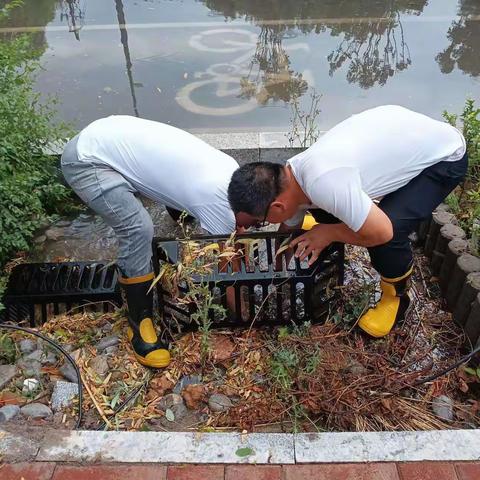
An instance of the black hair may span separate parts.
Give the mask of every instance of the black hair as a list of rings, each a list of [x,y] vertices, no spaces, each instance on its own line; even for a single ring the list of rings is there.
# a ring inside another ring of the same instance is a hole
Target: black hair
[[[228,197],[230,205],[234,213],[244,212],[253,216],[262,217],[266,215],[269,206],[281,192],[283,190],[284,178],[283,165],[270,162],[253,162],[244,165],[235,171],[232,176],[228,189]]]

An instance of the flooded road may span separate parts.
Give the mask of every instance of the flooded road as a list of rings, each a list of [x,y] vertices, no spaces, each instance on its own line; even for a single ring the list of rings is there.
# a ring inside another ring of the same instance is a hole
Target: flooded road
[[[24,0],[24,7],[15,10],[8,22],[0,25],[1,37],[30,33],[43,68],[35,85],[40,92],[59,96],[58,117],[79,129],[98,118],[112,114],[128,114],[165,122],[194,132],[217,131],[291,131],[295,112],[309,110],[313,97],[318,99],[319,114],[316,120],[320,129],[325,130],[352,114],[380,104],[396,103],[441,119],[442,110],[460,112],[467,96],[480,101],[480,0],[352,0],[348,1],[256,0]],[[70,222],[61,221],[48,239],[42,234],[37,240],[37,259],[51,260],[67,258],[108,260],[115,257],[116,243],[113,232],[97,217],[84,214]],[[171,235],[175,226],[162,207],[151,205],[150,209],[159,236]],[[0,0],[0,8],[7,2]]]
[[[1,29],[4,35],[14,32],[33,32],[44,69],[38,77],[37,88],[42,92],[60,96],[59,116],[80,128],[97,118],[111,114],[129,114],[170,123],[192,131],[289,130],[294,101],[306,110],[312,91],[321,96],[318,122],[321,129],[327,129],[351,114],[379,104],[398,103],[438,118],[444,109],[459,112],[466,97],[480,98],[480,2],[476,0],[353,0],[349,1],[249,0],[25,0],[25,4]]]

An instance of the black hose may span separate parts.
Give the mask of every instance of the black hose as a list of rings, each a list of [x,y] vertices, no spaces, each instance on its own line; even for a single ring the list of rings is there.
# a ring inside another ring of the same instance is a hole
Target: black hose
[[[414,387],[430,382],[439,378],[445,375],[451,371],[457,368],[471,359],[475,355],[480,352],[480,345],[475,348],[470,353],[466,355],[450,366],[440,371],[425,378],[416,381],[412,386]]]
[[[80,372],[78,367],[75,361],[67,351],[60,345],[54,341],[42,334],[34,330],[16,325],[3,323],[0,323],[0,329],[15,330],[24,332],[35,336],[47,342],[56,349],[62,353],[65,357],[71,364],[75,370],[77,378],[78,388],[78,396],[79,400],[77,421],[74,429],[79,429],[81,424],[82,418],[82,405],[83,401],[82,388],[83,386]]]

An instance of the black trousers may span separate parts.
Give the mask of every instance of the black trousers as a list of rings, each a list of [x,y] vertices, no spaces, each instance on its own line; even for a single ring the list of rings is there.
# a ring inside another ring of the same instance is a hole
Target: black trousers
[[[419,224],[430,216],[432,212],[464,178],[467,172],[468,162],[467,153],[463,158],[455,162],[440,162],[424,170],[403,187],[385,196],[378,205],[391,220],[393,227],[393,238],[386,244],[368,248],[373,267],[383,276],[389,278],[395,278],[404,275],[412,265],[413,257],[409,235],[418,228]],[[337,218],[321,209],[313,209],[309,210],[318,223],[340,223]]]

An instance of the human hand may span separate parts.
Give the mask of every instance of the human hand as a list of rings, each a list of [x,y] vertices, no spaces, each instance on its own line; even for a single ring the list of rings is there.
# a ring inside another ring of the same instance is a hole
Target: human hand
[[[320,254],[332,241],[332,240],[328,234],[328,225],[319,225],[314,226],[312,229],[294,239],[290,244],[291,249],[297,247],[295,253],[295,257],[297,257],[301,262],[311,254],[308,264],[310,266],[316,261]]]

